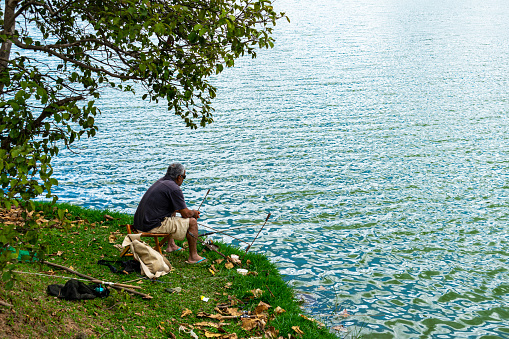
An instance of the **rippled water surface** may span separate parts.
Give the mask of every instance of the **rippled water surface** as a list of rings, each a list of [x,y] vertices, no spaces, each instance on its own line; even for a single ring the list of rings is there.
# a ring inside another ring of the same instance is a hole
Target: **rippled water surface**
[[[149,104],[133,97],[108,92],[101,102],[100,132],[95,138],[78,143],[76,155],[64,151],[55,163],[61,200],[96,208],[108,208],[133,213],[146,188],[163,174],[169,162],[180,161],[189,168],[183,189],[190,207],[198,207],[209,187],[212,191],[201,208],[203,223],[222,229],[230,226],[257,225],[248,231],[240,230],[232,233],[250,242],[269,211],[273,215],[252,249],[267,255],[276,263],[290,284],[306,294],[308,309],[332,327],[341,324],[376,338],[450,338],[509,337],[508,266],[509,111],[509,7],[506,2],[494,0],[278,0],[275,7],[288,13],[292,23],[280,22],[275,32],[276,48],[260,52],[258,59],[239,59],[234,67],[213,80],[219,89],[214,125],[198,131],[189,130],[162,105]],[[344,308],[352,315],[346,319],[329,316]]]

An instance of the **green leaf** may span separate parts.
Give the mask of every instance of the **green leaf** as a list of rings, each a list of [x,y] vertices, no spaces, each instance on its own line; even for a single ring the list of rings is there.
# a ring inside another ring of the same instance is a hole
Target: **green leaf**
[[[188,36],[188,38],[189,42],[194,43],[198,40],[198,36],[195,31],[191,32]]]
[[[12,290],[14,286],[14,280],[10,280],[6,282],[5,285],[5,289],[8,290]]]
[[[7,271],[3,273],[2,278],[3,281],[8,281],[12,279],[12,273],[9,271]]]

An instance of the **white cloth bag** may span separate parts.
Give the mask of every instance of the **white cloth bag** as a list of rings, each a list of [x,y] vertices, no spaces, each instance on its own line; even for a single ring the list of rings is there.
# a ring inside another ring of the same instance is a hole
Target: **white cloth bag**
[[[122,245],[123,247],[130,246],[130,249],[135,259],[140,262],[141,270],[149,279],[157,278],[168,273],[172,269],[170,262],[157,251],[141,240],[141,234],[128,234],[124,239]]]

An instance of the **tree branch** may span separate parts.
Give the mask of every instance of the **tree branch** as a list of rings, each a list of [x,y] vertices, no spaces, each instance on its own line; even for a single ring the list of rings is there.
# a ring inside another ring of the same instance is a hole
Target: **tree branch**
[[[51,49],[46,46],[42,46],[28,45],[23,43],[18,39],[13,37],[12,40],[17,47],[28,50],[41,51],[65,61],[78,66],[82,68],[87,69],[93,71],[97,73],[103,73],[115,78],[123,80],[140,80],[140,78],[135,76],[128,76],[115,73],[109,71],[103,68],[99,67],[95,67],[76,60],[68,57]]]
[[[60,106],[64,105],[71,102],[76,101],[82,100],[85,98],[82,96],[76,96],[74,97],[70,97],[62,99],[49,105],[43,110],[41,114],[34,122],[34,124],[33,128],[37,128],[41,125],[42,125],[43,120],[45,119],[54,113],[54,108]]]

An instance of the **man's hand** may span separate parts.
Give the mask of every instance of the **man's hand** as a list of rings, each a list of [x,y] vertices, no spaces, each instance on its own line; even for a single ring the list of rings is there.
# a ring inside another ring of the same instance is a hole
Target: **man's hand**
[[[188,208],[180,210],[177,210],[177,212],[184,218],[193,218],[198,219],[200,214],[201,213],[197,210],[186,209]]]

